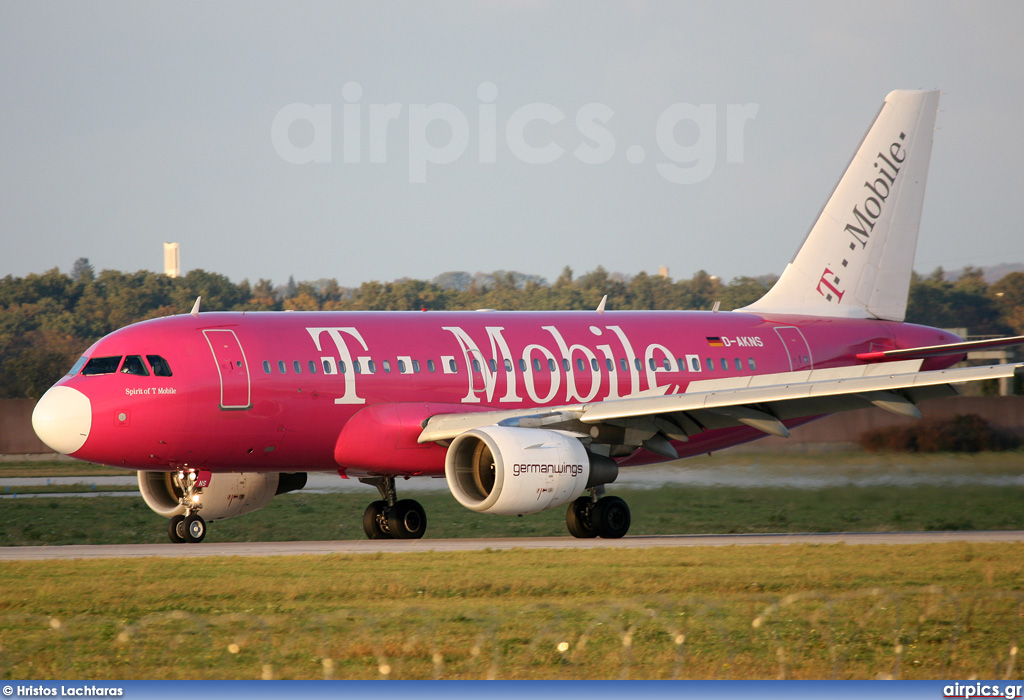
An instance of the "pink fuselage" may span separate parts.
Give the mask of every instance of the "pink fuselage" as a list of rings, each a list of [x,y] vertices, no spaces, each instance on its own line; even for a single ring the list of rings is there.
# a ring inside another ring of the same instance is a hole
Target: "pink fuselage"
[[[114,373],[66,376],[58,385],[78,389],[91,403],[92,419],[87,439],[73,457],[132,470],[168,470],[185,467],[214,471],[339,471],[344,475],[441,476],[444,472],[445,445],[416,443],[425,418],[438,413],[554,407],[623,397],[641,392],[682,393],[691,381],[859,364],[855,353],[958,342],[959,337],[938,329],[891,322],[807,317],[767,317],[737,312],[305,312],[205,313],[156,319],[128,326],[101,339],[86,352],[87,358],[158,355],[166,360],[172,376]],[[673,443],[681,456],[705,453],[764,436],[751,428],[739,427],[694,435],[688,443]],[[662,461],[666,458],[641,450],[620,461],[624,466]],[[925,359],[923,370],[954,365],[959,356]]]

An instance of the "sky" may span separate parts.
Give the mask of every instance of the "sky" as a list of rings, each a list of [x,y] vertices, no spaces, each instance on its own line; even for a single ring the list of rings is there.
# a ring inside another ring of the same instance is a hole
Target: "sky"
[[[599,267],[629,275],[668,267],[673,279],[686,279],[701,269],[725,279],[779,273],[792,258],[889,90],[943,90],[915,266],[918,272],[1024,261],[1024,232],[1017,210],[1024,178],[1024,2],[613,2],[522,0],[407,2],[63,2],[6,0],[0,4],[0,277],[69,269],[82,256],[100,269],[163,271],[163,241],[179,242],[182,271],[202,268],[241,281],[336,278],[343,287],[402,278],[431,279],[444,272],[514,270],[554,280],[567,265],[579,275]]]

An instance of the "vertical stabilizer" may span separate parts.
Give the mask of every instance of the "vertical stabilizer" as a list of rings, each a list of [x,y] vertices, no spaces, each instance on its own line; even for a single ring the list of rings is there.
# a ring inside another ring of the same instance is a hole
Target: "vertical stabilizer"
[[[796,255],[768,294],[742,311],[761,313],[783,313],[902,321],[905,316],[939,96],[939,91],[894,91],[889,94],[848,167]]]

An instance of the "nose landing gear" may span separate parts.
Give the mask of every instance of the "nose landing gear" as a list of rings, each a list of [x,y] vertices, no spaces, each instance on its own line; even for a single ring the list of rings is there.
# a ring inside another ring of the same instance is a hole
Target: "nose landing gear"
[[[182,494],[179,498],[179,504],[185,508],[185,513],[171,517],[168,526],[168,534],[171,541],[177,543],[197,543],[204,540],[207,530],[206,521],[197,513],[202,506],[201,500],[202,490],[208,483],[209,477],[201,478],[195,470],[180,470],[173,475],[174,484]]]

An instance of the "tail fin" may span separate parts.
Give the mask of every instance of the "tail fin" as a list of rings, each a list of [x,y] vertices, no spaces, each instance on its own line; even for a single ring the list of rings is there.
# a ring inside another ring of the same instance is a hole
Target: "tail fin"
[[[939,91],[893,91],[887,96],[880,111],[845,172],[796,255],[772,289],[758,301],[740,310],[758,313],[786,313],[902,321],[905,316],[939,96]]]

